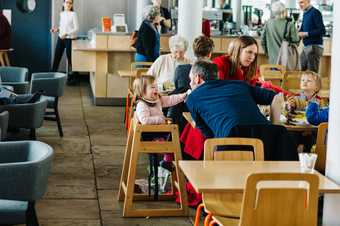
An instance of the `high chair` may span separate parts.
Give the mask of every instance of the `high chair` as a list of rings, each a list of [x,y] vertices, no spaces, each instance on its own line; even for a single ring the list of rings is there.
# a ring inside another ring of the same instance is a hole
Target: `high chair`
[[[258,139],[252,138],[215,138],[213,139],[206,139],[204,146],[204,160],[217,160],[221,161],[225,160],[232,161],[264,161],[264,149],[262,141]],[[200,217],[200,213],[203,208],[208,215],[206,216],[204,221],[204,225],[207,226],[211,220],[213,216],[219,216],[228,217],[236,219],[240,217],[242,199],[243,193],[203,193],[202,196],[203,203],[197,207],[195,221],[194,226],[199,226]],[[224,147],[228,145],[227,150],[222,150],[216,151],[218,146]],[[242,147],[246,147],[249,146],[254,150],[243,150]]]
[[[11,65],[10,62],[8,54],[14,50],[15,49],[3,49],[5,50],[0,50],[0,66],[9,66]]]
[[[281,86],[284,76],[285,71],[285,67],[281,65],[275,64],[262,64],[264,65],[260,65],[260,72],[261,78],[265,81],[270,81],[275,85]]]
[[[142,125],[134,118],[132,118],[128,134],[123,166],[120,183],[118,197],[119,202],[124,200],[123,217],[148,217],[171,216],[186,216],[188,211],[187,204],[187,195],[185,187],[184,177],[178,166],[178,161],[182,159],[181,154],[179,139],[178,129],[177,125],[172,124],[152,125]],[[143,153],[160,154],[170,153],[174,155],[174,162],[175,170],[172,172],[173,176],[172,191],[170,195],[165,195],[163,194],[159,195],[159,200],[175,200],[175,191],[177,190],[180,195],[180,199],[181,203],[179,208],[169,208],[165,209],[155,208],[148,208],[138,209],[133,206],[134,202],[139,201],[149,201],[153,199],[147,194],[134,194],[134,188],[136,176],[136,169],[139,155]],[[142,133],[146,133],[153,132],[158,133],[163,132],[171,134],[171,141],[142,141]]]

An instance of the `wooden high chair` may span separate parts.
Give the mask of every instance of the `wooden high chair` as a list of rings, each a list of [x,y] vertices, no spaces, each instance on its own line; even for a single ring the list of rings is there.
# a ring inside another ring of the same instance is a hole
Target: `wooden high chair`
[[[187,195],[185,187],[184,177],[181,171],[179,170],[178,161],[182,159],[177,125],[172,124],[152,125],[142,125],[134,118],[132,118],[129,130],[125,152],[124,160],[119,189],[118,198],[119,201],[124,201],[123,217],[139,217],[182,216],[186,216],[188,212],[187,201]],[[138,209],[133,206],[135,201],[148,201],[152,200],[150,196],[146,194],[134,194],[134,188],[136,176],[136,170],[138,158],[141,153],[146,153],[161,154],[170,153],[174,155],[174,163],[175,169],[172,173],[173,177],[172,192],[170,195],[159,195],[159,200],[168,200],[175,199],[175,191],[178,190],[180,197],[181,203],[179,208],[170,208],[164,209],[150,208]],[[163,132],[171,134],[171,141],[142,141],[142,133],[148,132],[163,133]]]
[[[301,74],[304,72],[302,71],[286,71],[286,73],[285,73],[282,85],[282,88],[288,91],[292,92],[296,94],[300,93],[300,88]]]
[[[264,149],[262,141],[258,139],[252,138],[215,138],[213,139],[206,139],[204,146],[204,160],[229,160],[238,161],[264,161]],[[210,220],[212,216],[222,216],[226,217],[239,218],[241,210],[242,199],[243,193],[203,193],[202,195],[203,203],[198,206],[196,213],[195,221],[194,225],[199,226],[200,212],[203,207],[208,214],[205,219],[204,225],[208,225]],[[232,147],[232,150],[222,150],[216,151],[217,146],[227,146]],[[249,150],[239,150],[237,148],[249,146],[253,148],[253,151]]]
[[[319,184],[319,180],[318,175],[307,173],[254,173],[247,177],[246,186],[242,203],[242,207],[240,220],[229,218],[214,216],[214,220],[208,225],[233,226],[317,226],[317,216]],[[292,181],[297,182],[301,182],[288,187],[278,185],[278,182],[291,183]]]

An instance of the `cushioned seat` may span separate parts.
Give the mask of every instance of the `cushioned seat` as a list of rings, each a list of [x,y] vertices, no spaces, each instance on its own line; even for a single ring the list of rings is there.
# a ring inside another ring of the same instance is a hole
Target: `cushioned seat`
[[[48,178],[50,171],[53,154],[53,149],[48,145],[44,143],[36,141],[22,141],[18,142],[1,142],[0,145],[0,225],[6,225],[25,224],[29,226],[39,226],[35,210],[35,201],[41,199],[46,191]]]
[[[67,77],[65,73],[33,73],[31,83],[31,93],[40,91],[44,91],[44,99],[48,101],[47,109],[54,110],[52,111],[47,111],[45,115],[45,120],[57,121],[58,131],[61,138],[63,136],[63,132],[60,118],[58,108],[59,97],[63,96]]]
[[[27,68],[19,67],[0,67],[0,74],[1,82],[0,84],[6,86],[12,86],[14,90],[13,91],[17,94],[24,94],[28,93],[29,89],[28,74],[28,70]]]
[[[3,224],[12,224],[10,225],[17,224],[21,224],[26,221],[26,211],[28,207],[28,202],[22,201],[1,200],[0,200],[0,223]]]

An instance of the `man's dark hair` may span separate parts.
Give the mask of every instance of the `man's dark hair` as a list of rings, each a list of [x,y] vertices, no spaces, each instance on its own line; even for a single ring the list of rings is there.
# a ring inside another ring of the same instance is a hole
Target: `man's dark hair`
[[[211,53],[212,53],[214,48],[214,44],[213,40],[208,37],[202,35],[196,38],[195,39],[193,43],[193,49],[194,53],[197,58],[202,58],[206,57]]]
[[[204,60],[197,60],[193,65],[191,70],[192,74],[197,75],[199,75],[204,81],[215,80],[217,79],[217,66],[214,64],[208,61]]]

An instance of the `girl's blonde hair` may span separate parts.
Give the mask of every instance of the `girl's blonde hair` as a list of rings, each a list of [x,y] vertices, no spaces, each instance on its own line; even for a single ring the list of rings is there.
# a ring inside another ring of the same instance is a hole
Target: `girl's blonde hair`
[[[314,72],[315,71],[311,71],[307,70],[309,71],[303,71],[301,74],[301,79],[303,75],[304,76],[307,76],[312,78],[316,83],[317,92],[321,90],[322,87],[321,82],[322,84],[321,79],[321,78],[318,73]]]
[[[133,83],[133,91],[135,96],[139,98],[142,98],[145,93],[146,93],[146,89],[148,85],[150,85],[154,84],[155,80],[155,78],[151,76],[142,76],[140,77],[135,79]]]

